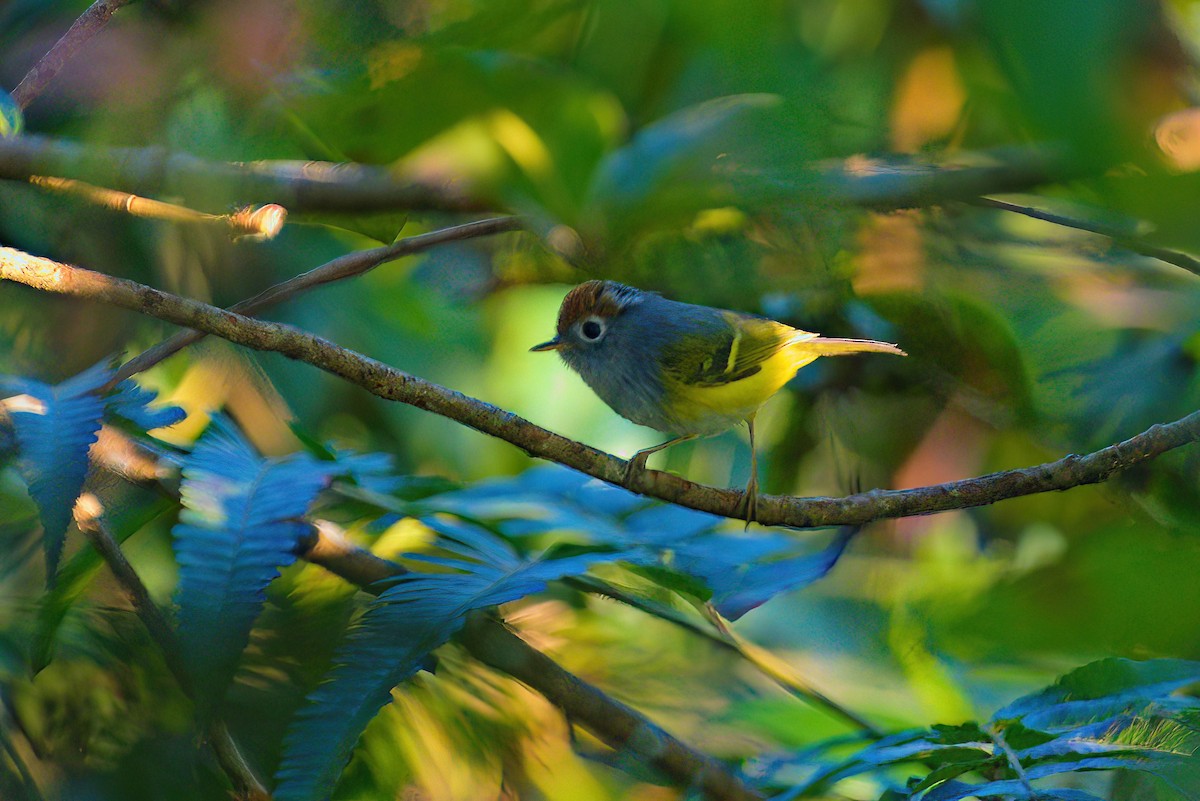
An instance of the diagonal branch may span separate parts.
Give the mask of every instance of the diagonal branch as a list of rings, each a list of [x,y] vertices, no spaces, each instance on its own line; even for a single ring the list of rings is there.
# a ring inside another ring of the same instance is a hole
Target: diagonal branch
[[[237,303],[229,309],[247,315],[282,302],[317,286],[363,274],[387,262],[418,253],[448,242],[492,235],[520,229],[522,220],[516,217],[495,217],[446,228],[402,239],[390,245],[351,253],[332,260],[314,269],[272,286],[255,296]],[[121,367],[105,389],[110,389],[121,381],[158,363],[205,336],[205,332],[192,330],[180,332],[135,357]]]
[[[878,739],[884,736],[881,730],[863,717],[829,697],[814,687],[786,662],[768,650],[742,637],[729,627],[706,626],[671,607],[629,593],[590,575],[564,579],[564,583],[582,591],[609,598],[670,623],[699,636],[739,656],[789,694],[808,703],[821,708],[873,738]]]
[[[256,350],[275,352],[313,365],[356,384],[378,396],[433,412],[515,445],[532,456],[550,460],[626,489],[701,511],[740,519],[741,491],[704,486],[670,474],[652,471],[625,480],[625,461],[552,432],[504,410],[420,378],[290,326],[257,320],[130,281],[37,257],[0,246],[0,277],[41,290],[104,302],[208,333]],[[1200,438],[1200,411],[1171,423],[1159,424],[1125,441],[1082,456],[1070,455],[1056,461],[932,486],[902,490],[875,490],[839,498],[759,497],[757,522],[802,528],[865,524],[878,520],[981,506],[1016,497],[1102,482],[1114,475]]]
[[[530,686],[561,710],[572,723],[579,724],[612,748],[635,755],[642,763],[664,774],[682,787],[698,789],[703,797],[711,800],[752,801],[762,799],[717,761],[688,746],[632,709],[567,671],[519,637],[498,618],[478,612],[471,617],[456,639],[477,660]],[[309,541],[302,546],[301,558],[322,566],[370,593],[378,593],[381,581],[403,574],[405,568],[346,542],[331,525],[317,524]]]
[[[1054,224],[1096,234],[1108,238],[1116,245],[1123,249],[1177,266],[1195,275],[1200,276],[1200,260],[1182,252],[1149,244],[1140,238],[1118,228],[1094,221],[1062,215],[992,197],[980,197],[970,201],[974,205],[1007,211]]]
[[[13,98],[22,109],[26,108],[41,92],[83,45],[103,29],[115,12],[123,6],[130,4],[134,0],[96,0],[72,25],[47,53],[30,69],[12,93]]]

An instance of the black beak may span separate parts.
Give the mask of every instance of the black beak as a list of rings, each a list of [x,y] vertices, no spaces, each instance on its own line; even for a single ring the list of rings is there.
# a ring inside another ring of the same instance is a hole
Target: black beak
[[[535,346],[530,349],[531,352],[541,352],[561,349],[564,344],[558,337],[541,344]]]

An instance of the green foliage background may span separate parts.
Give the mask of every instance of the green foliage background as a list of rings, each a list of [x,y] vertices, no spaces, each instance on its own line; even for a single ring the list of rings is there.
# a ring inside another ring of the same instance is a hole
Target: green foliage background
[[[1162,119],[1193,104],[1200,5],[1190,2],[968,0],[569,0],[144,2],[125,8],[25,113],[24,130],[101,146],[163,146],[218,160],[314,159],[362,161],[457,185],[485,203],[528,215],[531,231],[444,246],[298,298],[269,315],[618,455],[655,443],[659,435],[617,418],[553,357],[527,351],[549,335],[567,287],[590,276],[617,279],[682,300],[762,313],[811,330],[899,342],[911,358],[835,360],[808,367],[760,416],[766,491],[802,495],[931,484],[1095,450],[1200,406],[1200,277],[1075,230],[961,202],[878,215],[836,200],[816,165],[933,159],[968,164],[1042,147],[1064,153],[1069,170],[1027,202],[1127,230],[1163,247],[1200,252],[1200,186],[1186,164],[1186,141],[1163,136]],[[887,731],[981,719],[1070,669],[1100,657],[1200,659],[1199,451],[1188,447],[1102,485],[866,528],[822,582],[775,599],[738,622],[738,633],[782,656],[825,694]],[[35,507],[14,469],[0,470],[0,698],[12,748],[55,798],[220,798],[220,775],[193,755],[191,709],[97,560],[72,534],[56,594],[45,595]],[[494,798],[502,785],[522,799],[674,798],[674,794],[572,754],[561,718],[525,688],[481,669],[450,645],[369,727],[336,797]],[[509,618],[561,663],[707,752],[733,760],[809,745],[851,730],[838,718],[788,696],[730,653],[639,611],[558,587],[506,608]],[[449,421],[376,398],[301,364],[205,342],[141,377],[189,416],[162,437],[189,445],[222,407],[265,455],[301,449],[292,428],[336,447],[393,454],[399,474],[441,477],[464,487],[531,468],[521,451]],[[338,255],[466,219],[425,210],[367,216],[297,215],[273,242],[232,241],[220,231],[130,218],[18,182],[0,181],[0,243],[225,306]],[[271,588],[222,709],[258,767],[272,773],[290,717],[327,668],[353,607],[350,587],[312,566],[293,566]],[[57,383],[120,351],[130,356],[171,332],[155,320],[0,285],[0,372]],[[113,485],[111,502],[127,551],[157,599],[169,605],[178,580],[170,533],[176,515],[145,489]],[[87,3],[15,1],[0,6],[0,84],[10,89]],[[743,431],[671,449],[664,468],[716,486],[741,486],[750,468]],[[371,526],[348,514],[354,538],[388,557],[417,546],[429,532],[410,520]],[[1085,786],[1112,799],[1181,798],[1166,781],[1125,776]],[[692,615],[686,600],[622,568],[608,566],[612,579]],[[831,797],[878,798],[878,786],[849,783]],[[211,197],[207,211],[225,212],[233,198]]]

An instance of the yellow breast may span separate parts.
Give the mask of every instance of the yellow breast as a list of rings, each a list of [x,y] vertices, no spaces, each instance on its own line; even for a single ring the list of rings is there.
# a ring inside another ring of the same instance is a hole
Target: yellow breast
[[[804,347],[804,341],[797,341],[782,348],[760,363],[760,370],[745,378],[724,384],[712,385],[690,385],[677,383],[669,388],[672,412],[684,429],[679,433],[713,434],[732,427],[748,419],[768,400],[793,378],[799,369],[815,360],[820,355]]]

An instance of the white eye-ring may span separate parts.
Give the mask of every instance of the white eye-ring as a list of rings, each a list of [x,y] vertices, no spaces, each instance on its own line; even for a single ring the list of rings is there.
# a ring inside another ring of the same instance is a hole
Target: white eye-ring
[[[606,324],[604,320],[597,316],[590,316],[583,321],[579,326],[579,330],[581,338],[589,342],[595,342],[602,338],[606,330]]]

